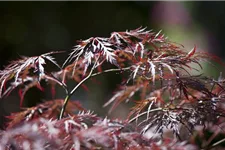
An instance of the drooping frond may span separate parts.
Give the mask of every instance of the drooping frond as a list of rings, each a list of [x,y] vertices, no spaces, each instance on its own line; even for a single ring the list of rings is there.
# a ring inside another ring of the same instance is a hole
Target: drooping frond
[[[8,65],[4,68],[6,69],[0,71],[0,97],[7,94],[10,91],[19,85],[20,85],[27,81],[35,81],[40,82],[40,81],[46,74],[44,66],[46,64],[46,60],[50,61],[52,63],[59,68],[61,67],[59,66],[51,55],[52,54],[57,53],[59,52],[51,52],[49,53],[43,54],[39,56],[29,57],[24,57],[24,56],[19,59],[15,61],[13,61]],[[4,90],[5,87],[8,82],[8,81],[12,81],[13,79],[13,81],[10,86],[9,89]]]

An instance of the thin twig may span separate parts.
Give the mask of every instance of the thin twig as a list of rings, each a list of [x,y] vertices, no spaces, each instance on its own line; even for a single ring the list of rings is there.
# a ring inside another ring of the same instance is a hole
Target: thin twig
[[[161,108],[156,108],[149,111],[146,111],[140,114],[139,114],[130,120],[129,121],[128,123],[130,124],[131,123],[137,119],[138,118],[146,114],[154,112],[164,110]]]
[[[67,90],[67,88],[65,88],[63,83],[61,83],[64,89],[66,90],[67,94],[67,95],[64,100],[63,106],[61,110],[60,115],[58,119],[62,119],[63,115],[65,111],[65,109],[70,97],[71,97],[80,85],[82,84],[91,77],[93,77],[101,74],[104,73],[110,72],[121,71],[129,70],[131,67],[130,65],[130,67],[115,69],[111,69],[105,70],[102,72],[98,72],[93,74],[93,71],[95,68],[97,60],[96,61],[91,70],[88,76],[87,76],[72,89],[70,93]]]
[[[64,100],[63,106],[61,110],[59,118],[58,117],[59,120],[62,119],[63,115],[65,111],[65,109],[70,98],[78,88],[78,87],[91,77],[92,73],[95,68],[96,64],[98,60],[98,57],[90,72],[88,75],[89,76],[87,76],[73,88],[70,92],[66,97]]]
[[[49,79],[54,81],[60,85],[62,88],[63,86],[64,91],[65,90],[67,96],[68,94],[68,89],[66,84],[61,81],[57,78],[51,73],[51,76],[46,76],[46,78],[50,78]]]
[[[99,75],[103,73],[111,72],[122,71],[130,70],[131,66],[130,67],[122,68],[111,69],[105,70],[101,72],[94,73],[90,76],[93,77]]]

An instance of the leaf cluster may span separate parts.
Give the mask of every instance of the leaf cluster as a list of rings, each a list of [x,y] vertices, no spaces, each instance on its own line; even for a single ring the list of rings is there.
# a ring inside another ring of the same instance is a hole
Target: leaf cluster
[[[151,149],[155,150],[162,149],[191,149],[212,148],[222,144],[224,139],[218,139],[218,136],[224,136],[224,131],[220,129],[224,122],[225,79],[221,76],[217,79],[210,78],[202,73],[202,62],[213,60],[218,61],[217,57],[198,50],[196,46],[191,50],[187,50],[181,45],[171,41],[159,32],[148,31],[145,27],[123,32],[113,32],[110,37],[106,38],[102,37],[92,37],[88,39],[78,41],[65,61],[61,66],[55,61],[52,55],[59,52],[52,52],[38,56],[30,57],[23,57],[17,61],[13,61],[0,72],[0,96],[3,98],[16,88],[20,88],[19,93],[22,101],[27,91],[32,87],[37,87],[42,90],[41,81],[43,80],[48,83],[54,88],[56,84],[63,88],[65,92],[65,99],[61,100],[55,99],[25,110],[21,112],[12,114],[6,130],[1,132],[1,141],[0,145],[2,149],[97,149]],[[112,97],[105,103],[104,107],[111,105],[109,112],[114,111],[121,102],[134,103],[128,115],[127,120],[116,120],[98,117],[89,111],[87,111],[77,102],[71,102],[69,99],[77,90],[81,85],[86,89],[85,81],[96,76],[112,72],[119,72],[125,79],[121,84]],[[49,72],[45,69],[46,61],[53,64],[59,68],[59,71]],[[67,87],[67,80],[74,80],[76,85],[72,90]],[[207,133],[215,128],[219,128],[215,134],[210,132],[211,136],[207,138]],[[198,143],[198,138],[203,136],[206,137],[202,142]],[[193,74],[194,70],[198,74]],[[79,114],[74,112],[79,110]]]

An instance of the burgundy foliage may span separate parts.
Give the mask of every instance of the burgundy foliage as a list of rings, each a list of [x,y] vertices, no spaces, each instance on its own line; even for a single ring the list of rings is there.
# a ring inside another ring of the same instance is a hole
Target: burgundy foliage
[[[13,90],[20,88],[19,93],[22,101],[27,91],[32,87],[37,87],[42,90],[41,81],[49,83],[53,88],[57,84],[61,86],[65,91],[65,99],[54,99],[16,113],[11,114],[5,130],[0,132],[0,149],[13,150],[48,149],[46,150],[57,149],[63,150],[96,149],[135,150],[144,149],[159,150],[164,149],[168,150],[223,149],[224,147],[225,135],[223,130],[225,113],[225,95],[224,91],[225,85],[225,79],[221,76],[217,79],[211,78],[202,73],[202,62],[213,60],[219,62],[218,58],[207,53],[198,51],[196,46],[191,50],[188,51],[181,45],[171,41],[159,32],[148,31],[144,28],[137,29],[123,32],[113,32],[109,38],[99,37],[92,37],[86,40],[79,41],[61,67],[54,59],[52,55],[60,52],[52,52],[33,57],[23,57],[19,60],[13,61],[0,72],[0,94],[1,98],[5,98]],[[105,103],[104,107],[111,106],[109,112],[114,111],[117,106],[121,103],[134,103],[130,111],[126,120],[114,120],[97,116],[93,112],[82,107],[78,102],[69,100],[76,90],[82,86],[86,88],[85,81],[98,75],[108,73],[113,73],[118,72],[126,79],[120,86],[109,101]],[[45,71],[46,61],[53,64],[59,68],[59,71],[51,72]],[[75,80],[76,86],[71,90],[66,86],[66,80]],[[193,74],[193,70],[198,73]]]

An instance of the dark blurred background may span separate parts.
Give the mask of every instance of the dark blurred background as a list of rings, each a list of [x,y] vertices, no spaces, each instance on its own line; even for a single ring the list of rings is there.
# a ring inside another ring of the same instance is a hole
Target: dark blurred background
[[[198,49],[213,53],[224,59],[225,55],[225,42],[225,2],[145,2],[138,1],[126,2],[65,2],[0,2],[0,62],[1,70],[11,60],[17,59],[22,55],[28,56],[39,55],[51,51],[66,50],[67,54],[54,55],[61,65],[67,55],[76,43],[76,40],[85,39],[94,36],[98,36],[109,37],[111,32],[116,31],[122,31],[139,28],[140,26],[147,27],[157,32],[162,29],[162,32],[173,41],[183,44],[187,50],[191,50],[196,44]],[[112,96],[113,92],[121,81],[121,77],[117,74],[108,74],[95,79],[100,82],[92,81],[87,82],[89,93],[80,88],[71,99],[80,100],[84,107],[94,110],[98,114],[103,116],[107,115],[107,108],[102,108],[102,105]],[[0,101],[0,126],[5,120],[3,116],[7,115],[11,112],[19,111],[19,97],[16,90],[11,95],[5,98]],[[32,89],[25,95],[24,107],[29,106],[33,106],[42,101],[50,99],[49,93],[43,93],[36,89]],[[127,105],[122,105],[110,116],[121,118],[125,118],[127,114]],[[218,69],[205,65],[205,71],[210,73],[213,76],[218,76]],[[57,98],[63,98],[64,94],[61,89],[57,89]]]

